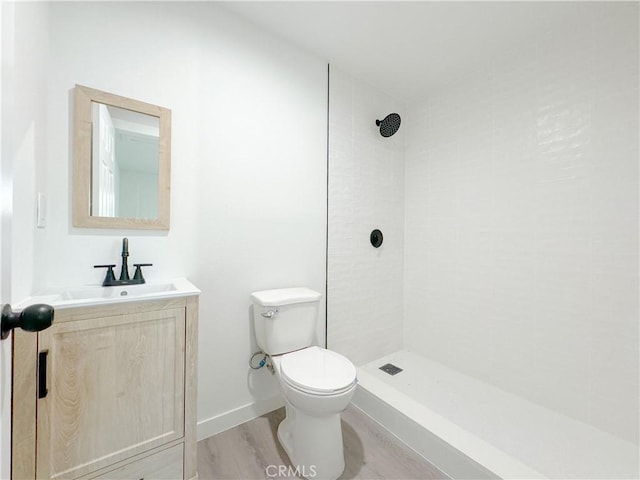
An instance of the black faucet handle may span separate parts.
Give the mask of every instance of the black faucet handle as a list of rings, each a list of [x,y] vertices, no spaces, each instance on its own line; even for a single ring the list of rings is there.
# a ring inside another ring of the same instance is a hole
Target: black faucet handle
[[[108,264],[106,265],[94,265],[94,268],[106,268],[108,269],[104,280],[102,285],[104,286],[108,286],[112,285],[115,281],[115,275],[113,269],[116,265],[114,264]]]
[[[136,268],[134,275],[133,280],[138,282],[141,283],[145,283],[145,280],[142,274],[141,266],[142,267],[153,266],[153,264],[149,263],[139,263],[134,265]]]

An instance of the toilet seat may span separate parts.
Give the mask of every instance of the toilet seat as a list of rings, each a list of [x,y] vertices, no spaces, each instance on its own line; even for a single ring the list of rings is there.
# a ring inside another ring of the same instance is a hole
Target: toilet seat
[[[314,346],[283,355],[280,362],[280,369],[283,380],[292,387],[307,393],[317,395],[333,395],[342,393],[353,387],[356,382],[356,368],[347,358],[336,352]]]

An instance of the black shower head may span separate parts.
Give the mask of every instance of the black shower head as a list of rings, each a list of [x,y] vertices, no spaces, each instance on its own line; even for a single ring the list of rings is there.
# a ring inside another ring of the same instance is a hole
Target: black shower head
[[[380,127],[380,134],[384,137],[389,137],[395,134],[398,130],[401,122],[401,118],[399,114],[395,113],[391,113],[382,120],[376,120],[376,125]]]

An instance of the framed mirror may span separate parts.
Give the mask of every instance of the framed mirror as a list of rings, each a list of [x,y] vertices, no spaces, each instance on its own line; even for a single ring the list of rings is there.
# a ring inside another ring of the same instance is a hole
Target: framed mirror
[[[73,223],[74,227],[169,230],[170,220],[171,111],[166,108],[82,86],[76,85],[74,89],[73,156]]]

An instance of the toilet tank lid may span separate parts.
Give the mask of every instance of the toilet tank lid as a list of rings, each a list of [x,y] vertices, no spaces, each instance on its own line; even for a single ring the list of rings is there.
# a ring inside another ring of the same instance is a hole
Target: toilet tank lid
[[[321,293],[315,291],[305,287],[297,287],[295,288],[273,289],[254,292],[251,295],[252,302],[267,307],[273,307],[299,303],[318,301],[322,297]]]

